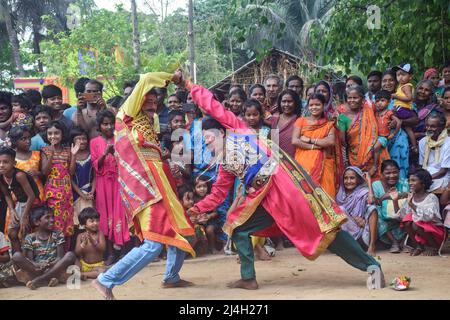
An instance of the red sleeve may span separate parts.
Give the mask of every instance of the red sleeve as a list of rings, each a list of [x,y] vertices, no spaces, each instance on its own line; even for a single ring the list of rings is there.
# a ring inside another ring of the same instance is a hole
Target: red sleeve
[[[218,121],[223,126],[227,129],[248,129],[247,125],[230,111],[225,108],[222,104],[215,100],[213,94],[208,90],[198,85],[193,85],[191,92],[192,99],[197,105],[209,115]]]
[[[214,183],[210,194],[201,201],[194,205],[194,209],[200,213],[212,211],[222,204],[226,198],[235,181],[235,176],[232,174],[224,170],[222,166],[220,166],[218,176],[216,182]]]

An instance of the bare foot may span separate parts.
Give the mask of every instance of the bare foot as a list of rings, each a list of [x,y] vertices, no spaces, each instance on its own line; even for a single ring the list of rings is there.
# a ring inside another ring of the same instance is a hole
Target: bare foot
[[[165,289],[167,288],[171,288],[188,287],[196,285],[192,282],[181,279],[177,282],[173,283],[167,283],[163,282],[160,287]]]
[[[54,287],[58,285],[59,283],[58,279],[56,278],[51,278],[48,283],[48,287]]]
[[[276,248],[274,248],[278,251],[282,251],[284,248],[284,247],[281,241],[276,245]]]
[[[112,290],[105,287],[96,279],[91,282],[91,285],[102,295],[105,300],[116,300],[112,292]]]
[[[110,266],[115,263],[116,257],[113,255],[109,255],[105,262],[106,267],[107,266]]]
[[[259,260],[266,261],[272,260],[271,259],[271,258],[267,252],[264,248],[260,246],[256,246],[255,249],[256,256]]]
[[[240,279],[240,280],[233,282],[227,284],[227,287],[230,288],[237,288],[249,290],[255,290],[259,288],[257,281],[255,279],[243,280],[245,279]]]
[[[26,287],[30,289],[31,290],[36,290],[39,286],[38,287],[34,281],[29,281],[26,283]]]
[[[375,247],[373,246],[369,246],[367,252],[370,256],[375,257],[376,255]]]
[[[417,256],[421,254],[424,250],[422,247],[416,247],[415,249],[411,251],[410,256]]]
[[[424,256],[437,256],[438,254],[438,250],[436,248],[430,247],[425,247],[425,249],[422,254]]]

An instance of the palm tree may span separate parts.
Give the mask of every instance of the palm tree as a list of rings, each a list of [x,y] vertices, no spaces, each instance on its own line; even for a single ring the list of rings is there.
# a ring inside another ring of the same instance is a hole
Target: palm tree
[[[247,44],[252,50],[259,45],[263,39],[267,39],[271,41],[273,45],[281,49],[295,53],[299,51],[308,58],[313,59],[316,51],[311,46],[310,37],[310,33],[313,26],[318,26],[321,31],[332,14],[335,0],[319,0],[315,1],[303,0],[278,0],[271,4],[266,5],[252,4],[248,4],[245,8],[246,12],[256,11],[267,18],[268,24],[258,27],[253,35],[248,37]],[[282,36],[278,38],[277,33],[281,30]]]
[[[136,71],[139,71],[140,63],[140,44],[139,37],[138,20],[136,2],[136,0],[131,0],[131,14],[133,26],[133,60]]]
[[[68,6],[71,3],[76,1],[72,0],[41,0],[37,1],[33,0],[14,0],[12,6],[13,11],[17,16],[17,18],[21,25],[23,30],[25,30],[31,25],[32,40],[33,46],[33,54],[41,54],[40,43],[44,38],[44,36],[41,32],[44,26],[45,26],[42,17],[45,15],[50,15],[55,18],[57,25],[55,26],[58,31],[68,30],[66,25],[67,21],[66,15]],[[38,58],[38,69],[41,73],[43,69],[42,62]]]
[[[11,44],[13,57],[17,70],[20,76],[24,76],[25,74],[22,63],[20,55],[20,50],[18,38],[17,34],[17,30],[13,24],[11,7],[8,0],[0,0],[0,11],[1,15],[0,19],[4,20],[9,40]]]

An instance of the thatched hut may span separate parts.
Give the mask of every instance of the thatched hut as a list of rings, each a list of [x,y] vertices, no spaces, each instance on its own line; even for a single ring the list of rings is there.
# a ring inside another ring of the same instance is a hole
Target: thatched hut
[[[274,48],[273,48],[267,56],[263,60],[258,62],[256,59],[253,59],[219,82],[210,87],[209,89],[217,91],[225,95],[227,94],[231,85],[240,85],[247,91],[252,84],[259,83],[263,84],[264,79],[270,74],[277,74],[285,79],[291,75],[297,74],[301,76],[299,69],[299,66],[301,59],[293,54]]]

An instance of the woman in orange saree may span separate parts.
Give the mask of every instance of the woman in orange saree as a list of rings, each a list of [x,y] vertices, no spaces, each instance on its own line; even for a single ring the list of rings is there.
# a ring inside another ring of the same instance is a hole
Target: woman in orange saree
[[[341,147],[334,121],[329,121],[325,116],[324,110],[325,102],[325,97],[320,94],[315,94],[308,100],[308,105],[310,116],[297,119],[294,129],[292,139],[292,143],[296,148],[295,159],[311,176],[311,178],[325,190],[331,198],[335,198],[340,182],[343,166],[342,167]]]
[[[374,153],[374,146],[378,138],[378,129],[376,119],[371,104],[365,101],[364,89],[358,86],[353,86],[347,90],[347,103],[348,107],[346,111],[338,115],[337,125],[341,133],[341,141],[345,141],[348,164],[360,168],[362,171],[367,172],[378,181],[382,161],[390,159],[389,154],[386,148],[379,154]]]
[[[141,246],[133,249],[110,269],[98,276],[92,285],[107,299],[113,299],[112,290],[114,286],[123,284],[158,256],[164,245],[168,245],[166,270],[162,284],[163,288],[179,287],[193,285],[190,282],[180,279],[179,272],[183,264],[186,251],[195,257],[195,252],[185,237],[194,235],[194,230],[191,223],[175,193],[174,182],[169,166],[162,158],[162,154],[152,120],[157,108],[157,98],[156,87],[165,87],[174,75],[163,73],[149,73],[143,75],[117,115],[114,147],[118,165],[120,190],[123,202],[130,224],[136,234],[143,242]]]

